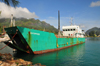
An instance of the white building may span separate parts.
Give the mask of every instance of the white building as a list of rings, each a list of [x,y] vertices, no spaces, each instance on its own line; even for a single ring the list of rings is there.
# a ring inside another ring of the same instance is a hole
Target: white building
[[[63,36],[72,37],[84,37],[84,32],[82,32],[82,30],[79,26],[73,25],[69,26],[63,26],[62,28],[63,32]]]

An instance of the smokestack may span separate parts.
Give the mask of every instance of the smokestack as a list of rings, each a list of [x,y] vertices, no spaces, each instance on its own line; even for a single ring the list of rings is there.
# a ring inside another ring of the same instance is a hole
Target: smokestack
[[[60,34],[60,11],[58,9],[58,37],[59,39],[61,35]]]
[[[58,33],[60,29],[60,13],[58,9]]]

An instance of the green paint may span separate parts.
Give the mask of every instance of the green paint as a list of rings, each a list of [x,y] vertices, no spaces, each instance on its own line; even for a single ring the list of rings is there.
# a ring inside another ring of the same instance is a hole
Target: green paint
[[[28,43],[30,47],[31,45],[31,35],[29,30],[28,35]]]
[[[78,43],[85,42],[85,38],[56,38],[55,34],[53,33],[51,33],[43,31],[36,30],[27,28],[20,27],[16,26],[18,27],[13,27],[8,29],[12,29],[13,33],[14,33],[17,28],[19,31],[18,35],[21,36],[22,34],[22,37],[19,37],[23,40],[25,40],[32,50],[33,51],[39,51],[43,50],[54,49],[63,47],[73,45]],[[10,32],[11,33],[6,27],[7,34],[8,33]],[[58,48],[57,46],[58,43]],[[13,29],[14,28],[16,29]]]

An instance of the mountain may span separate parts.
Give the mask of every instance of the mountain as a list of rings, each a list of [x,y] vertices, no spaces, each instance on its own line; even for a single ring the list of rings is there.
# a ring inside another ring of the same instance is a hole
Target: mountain
[[[29,28],[38,30],[42,30],[42,32],[45,28],[45,31],[49,32],[53,32],[53,33],[57,34],[57,32],[58,30],[53,26],[49,24],[44,21],[40,21],[39,19],[30,18],[32,19],[20,18],[15,18],[15,25],[18,26]],[[0,32],[2,32],[2,27],[4,26],[9,27],[10,25],[11,20],[8,18],[4,18],[0,19]]]
[[[98,36],[99,34],[100,36],[100,28],[96,27],[94,27],[86,31],[86,35],[93,36],[94,36],[94,34]]]

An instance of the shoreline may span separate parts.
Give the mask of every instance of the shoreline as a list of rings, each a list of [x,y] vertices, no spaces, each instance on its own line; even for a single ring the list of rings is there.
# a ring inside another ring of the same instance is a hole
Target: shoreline
[[[30,61],[27,61],[23,59],[14,59],[14,58],[9,52],[8,54],[6,53],[4,54],[0,53],[0,66],[47,66],[45,65],[41,65],[41,63],[34,64]]]

